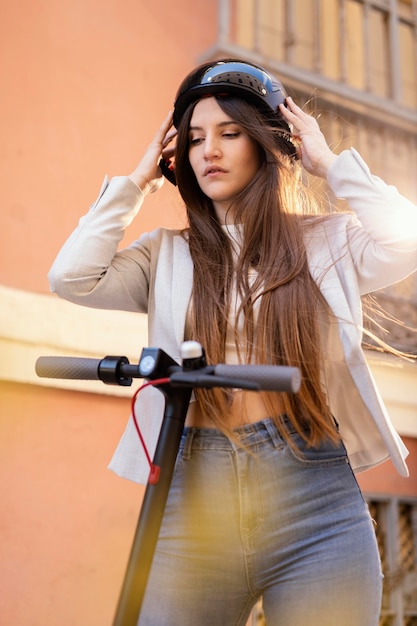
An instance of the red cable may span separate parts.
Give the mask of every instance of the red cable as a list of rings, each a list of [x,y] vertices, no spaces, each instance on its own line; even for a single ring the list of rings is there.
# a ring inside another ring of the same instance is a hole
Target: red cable
[[[134,424],[147,459],[150,469],[149,484],[155,484],[158,482],[160,473],[160,467],[153,464],[143,437],[138,424],[135,411],[135,403],[138,395],[140,391],[149,386],[156,386],[165,384],[169,383],[170,379],[168,378],[159,378],[161,379],[156,379],[143,384],[134,394],[131,401],[131,411]]]

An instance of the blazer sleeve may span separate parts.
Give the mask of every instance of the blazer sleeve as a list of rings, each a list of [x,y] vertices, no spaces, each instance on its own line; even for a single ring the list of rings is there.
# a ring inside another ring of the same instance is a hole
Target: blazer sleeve
[[[151,256],[150,249],[150,236],[146,233],[137,241],[134,250],[128,248],[118,253],[117,249],[126,228],[136,216],[143,201],[143,193],[128,177],[113,177],[109,183],[106,179],[99,196],[86,215],[82,217],[77,227],[60,250],[49,272],[48,277],[51,290],[59,296],[74,303],[91,307],[132,311],[147,312]]]
[[[330,169],[328,175],[328,183],[337,197],[345,199],[356,216],[347,221],[347,241],[357,276],[361,293],[371,292],[401,280],[417,269],[417,206],[401,195],[395,187],[388,185],[371,173],[367,165],[356,151],[352,149],[341,153]]]

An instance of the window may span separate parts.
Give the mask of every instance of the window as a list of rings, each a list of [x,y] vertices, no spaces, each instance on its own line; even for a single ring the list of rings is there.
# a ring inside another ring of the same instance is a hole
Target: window
[[[230,8],[225,13],[232,21],[225,30],[233,34],[234,44],[250,49],[266,58],[298,68],[303,71],[319,75],[358,91],[368,93],[380,98],[393,100],[401,106],[417,109],[417,0],[235,0],[224,3]]]
[[[371,515],[375,521],[376,532],[384,575],[384,588],[380,626],[417,626],[417,501],[401,501],[394,498],[384,500],[370,499],[368,503]]]
[[[417,28],[415,18],[414,22],[410,20],[401,20],[399,24],[399,50],[401,62],[400,67],[400,81],[402,88],[402,99],[405,105],[411,108],[417,106],[416,100],[417,94],[417,70],[416,55],[417,45],[416,36]]]

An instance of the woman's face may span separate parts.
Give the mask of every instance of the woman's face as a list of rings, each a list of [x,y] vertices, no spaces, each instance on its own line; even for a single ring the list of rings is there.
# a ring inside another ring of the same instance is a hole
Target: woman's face
[[[199,185],[204,194],[212,200],[217,216],[221,223],[225,223],[227,212],[231,204],[238,194],[245,189],[252,180],[261,164],[257,145],[242,128],[227,115],[221,108],[214,97],[208,97],[199,101],[195,106],[190,123],[189,134],[189,160]],[[228,215],[232,220],[234,215]]]

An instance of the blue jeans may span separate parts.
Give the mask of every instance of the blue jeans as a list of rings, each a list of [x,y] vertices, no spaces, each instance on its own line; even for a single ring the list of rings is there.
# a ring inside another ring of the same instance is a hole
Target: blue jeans
[[[238,446],[216,430],[188,428],[184,431],[162,526],[139,621],[139,626],[244,626],[255,603],[261,596],[268,626],[378,626],[383,577],[372,521],[348,461],[344,446],[325,443],[317,448],[308,448],[298,434],[291,434],[299,452],[293,450],[282,438],[270,419],[238,428],[244,448]]]

